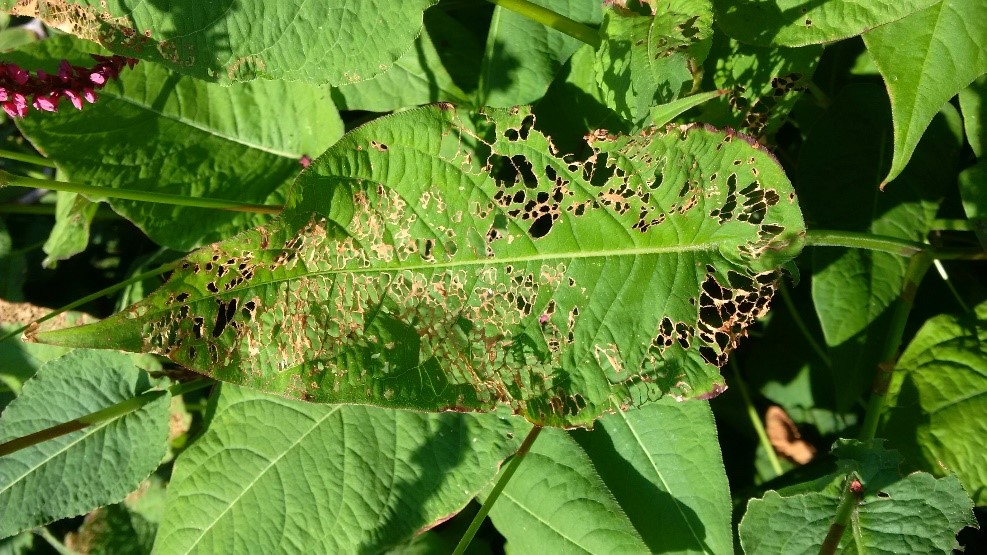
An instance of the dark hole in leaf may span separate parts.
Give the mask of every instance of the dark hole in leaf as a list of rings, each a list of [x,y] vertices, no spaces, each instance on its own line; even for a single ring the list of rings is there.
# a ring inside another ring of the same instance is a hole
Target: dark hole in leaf
[[[505,132],[505,136],[507,140],[513,142],[518,140],[519,136],[518,132],[514,129],[508,128]]]
[[[534,238],[541,238],[548,234],[551,229],[553,222],[552,214],[543,214],[534,221],[529,229],[529,234]]]
[[[601,153],[597,158],[596,162],[592,165],[591,172],[589,179],[591,185],[598,187],[603,187],[614,174],[614,167],[606,165],[608,159],[606,153]]]
[[[545,174],[547,178],[551,181],[556,181],[557,177],[557,173],[555,169],[550,165],[546,165],[545,170]]]
[[[218,293],[219,291],[215,283],[213,282],[208,282],[206,286],[207,290],[213,293]]]
[[[718,365],[719,360],[715,350],[708,346],[702,346],[699,348],[699,352],[703,359],[709,364],[714,365]]]
[[[202,338],[202,330],[204,323],[204,319],[201,317],[195,317],[193,320],[193,334],[197,340]]]
[[[190,296],[190,294],[186,292],[181,292],[183,293],[179,293],[176,297],[176,300],[181,303],[181,302],[185,302]]]

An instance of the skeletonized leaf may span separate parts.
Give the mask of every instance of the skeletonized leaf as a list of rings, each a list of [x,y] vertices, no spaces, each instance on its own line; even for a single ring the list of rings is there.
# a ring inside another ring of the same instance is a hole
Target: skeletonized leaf
[[[423,11],[438,0],[363,0],[356,2],[333,0],[310,2],[303,0],[220,0],[216,1],[172,0],[165,2],[126,2],[122,0],[86,0],[22,2],[15,0],[0,0],[0,10],[39,18],[49,25],[82,38],[100,43],[113,52],[160,63],[192,77],[226,83],[264,78],[338,85],[370,78],[384,71],[409,48],[421,30]]]
[[[142,302],[98,325],[39,334],[41,342],[164,353],[183,365],[219,379],[316,402],[369,404],[425,410],[489,410],[502,404],[538,423],[566,426],[587,425],[602,413],[662,396],[693,397],[716,393],[722,382],[717,371],[753,320],[766,311],[780,267],[800,251],[804,227],[791,185],[775,159],[750,138],[698,126],[671,127],[630,136],[598,134],[590,139],[593,155],[584,162],[552,153],[549,139],[533,127],[534,116],[520,108],[482,113],[485,139],[472,134],[449,104],[405,111],[371,123],[345,136],[303,174],[281,219],[191,254],[167,285]]]

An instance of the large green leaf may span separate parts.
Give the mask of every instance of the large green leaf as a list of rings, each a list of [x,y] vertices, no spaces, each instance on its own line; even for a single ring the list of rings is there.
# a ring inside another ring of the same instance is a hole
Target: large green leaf
[[[481,116],[490,132],[485,142],[471,133],[450,105],[411,110],[375,121],[347,135],[302,175],[282,219],[192,254],[166,286],[142,302],[100,324],[38,335],[40,341],[163,353],[183,365],[216,378],[319,403],[356,403],[423,410],[488,410],[503,404],[537,423],[586,426],[602,413],[670,393],[679,398],[714,393],[722,382],[718,370],[751,323],[767,309],[779,268],[799,251],[804,228],[793,190],[775,159],[749,138],[697,126],[672,127],[629,136],[594,135],[590,162],[559,158],[525,109],[492,110]]]
[[[710,408],[706,402],[678,403],[669,399],[654,404],[601,418],[592,431],[544,430],[490,513],[493,522],[517,552],[575,552],[726,553],[732,550],[729,491]]]
[[[981,303],[974,314],[962,317],[943,315],[928,320],[909,345],[897,365],[882,434],[906,455],[908,462],[939,476],[954,471],[977,505],[987,505],[987,470],[983,463],[983,440],[987,435],[987,423],[982,416],[987,413],[987,303]]]
[[[486,50],[481,69],[481,79],[477,105],[500,107],[507,107],[534,102],[542,97],[567,60],[583,43],[576,39],[507,9],[499,6],[494,10],[487,39]],[[594,26],[599,24],[603,17],[599,2],[587,2],[583,0],[534,0],[534,3],[582,23]]]
[[[864,34],[864,41],[887,85],[891,99],[894,127],[894,151],[891,167],[884,181],[891,182],[902,172],[929,124],[945,103],[987,71],[987,3],[982,0],[944,0],[894,23],[882,26]]]
[[[834,453],[839,456],[841,471],[785,491],[769,490],[762,499],[751,500],[739,528],[741,544],[746,554],[817,553],[836,515],[836,511],[848,475],[860,482],[863,489],[853,509],[839,548],[839,553],[943,553],[957,547],[955,534],[965,526],[974,526],[973,504],[955,476],[937,479],[927,473],[914,473],[901,478],[896,471],[901,459],[895,451],[887,451],[878,442],[864,443],[841,440],[834,448]]]
[[[510,421],[497,415],[427,414],[364,407],[312,405],[225,385],[215,402],[208,428],[177,461],[168,492],[168,502],[155,544],[157,553],[278,552],[302,550],[317,553],[379,552],[423,529],[430,528],[461,509],[496,473],[500,462],[518,447]]]
[[[933,223],[941,198],[943,184],[955,178],[955,166],[960,147],[959,118],[954,110],[948,110],[930,129],[915,158],[894,188],[880,193],[876,186],[886,171],[890,144],[890,115],[886,93],[875,85],[853,85],[845,88],[807,137],[800,154],[799,176],[808,218],[822,228],[864,232],[922,242]],[[871,380],[882,353],[891,306],[901,291],[908,259],[896,255],[855,249],[844,250],[819,248],[813,252],[812,294],[826,343],[831,347],[832,368],[836,376],[838,409],[845,410],[852,406]]]
[[[43,442],[0,458],[0,538],[52,521],[85,513],[94,508],[121,500],[158,466],[166,452],[170,395],[165,390],[161,397],[126,415]],[[20,396],[5,409],[0,420],[0,442],[9,441],[97,411],[131,398],[153,387],[147,374],[135,367],[133,356],[120,353],[77,350],[45,364],[35,377],[26,383]]]
[[[101,91],[99,101],[79,112],[64,104],[57,114],[33,112],[18,123],[23,133],[62,169],[69,180],[107,187],[146,190],[196,197],[224,198],[249,203],[281,203],[286,188],[302,168],[298,160],[304,153],[315,157],[342,135],[342,124],[325,88],[301,83],[261,82],[225,87],[181,76],[155,64],[142,62]],[[165,205],[115,199],[110,202],[115,210],[138,225],[156,242],[182,251],[223,238],[268,219],[255,214]],[[80,65],[92,65],[88,52],[97,50],[88,43],[64,36],[31,45],[12,58],[26,68],[43,68],[53,72],[58,59],[67,58]]]
[[[47,23],[86,39],[97,41],[114,52],[164,64],[173,69],[197,78],[225,82],[250,80],[258,78],[342,84],[370,78],[384,71],[409,48],[422,27],[422,12],[438,0],[363,0],[356,2],[329,0],[310,2],[303,0],[221,0],[217,1],[173,0],[166,2],[128,2],[124,0],[75,0],[32,2],[0,0],[0,9],[42,19]]]
[[[827,43],[857,35],[874,28],[903,18],[912,13],[934,4],[936,0],[832,0],[808,2],[804,0],[769,0],[757,1],[713,0],[718,26],[730,36],[742,42],[760,46],[798,46]]]

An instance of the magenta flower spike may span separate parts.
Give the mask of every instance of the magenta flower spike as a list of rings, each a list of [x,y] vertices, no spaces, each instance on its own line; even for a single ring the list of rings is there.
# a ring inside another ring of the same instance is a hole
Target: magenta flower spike
[[[0,63],[0,105],[10,117],[25,117],[30,107],[40,111],[56,112],[61,98],[67,98],[76,109],[82,109],[84,103],[94,103],[97,99],[96,90],[103,88],[109,81],[117,79],[124,67],[133,68],[139,60],[116,55],[107,57],[93,54],[96,65],[90,68],[72,65],[66,60],[61,60],[59,64],[57,74],[53,75],[38,69],[34,75],[15,64],[9,63]]]

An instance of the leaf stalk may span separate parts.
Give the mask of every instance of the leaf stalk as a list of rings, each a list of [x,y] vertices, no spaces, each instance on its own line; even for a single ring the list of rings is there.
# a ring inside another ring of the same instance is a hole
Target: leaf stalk
[[[18,161],[49,168],[55,169],[56,167],[54,162],[41,156],[3,149],[0,149],[0,158]]]
[[[843,493],[840,500],[837,510],[836,515],[822,544],[819,551],[819,555],[832,555],[836,553],[844,532],[848,525],[854,509],[859,501],[858,495],[853,489],[853,484],[856,479],[855,474],[850,474],[847,478]]]
[[[967,260],[987,260],[987,252],[977,249],[938,249],[928,244],[892,237],[860,232],[829,230],[807,230],[805,236],[805,242],[806,246],[845,247],[884,252],[905,257],[910,257],[923,253],[933,259],[948,260],[962,259]]]
[[[590,45],[594,48],[598,48],[602,42],[599,31],[569,18],[563,15],[533,3],[527,0],[487,0],[492,3],[546,26],[557,30]]]

